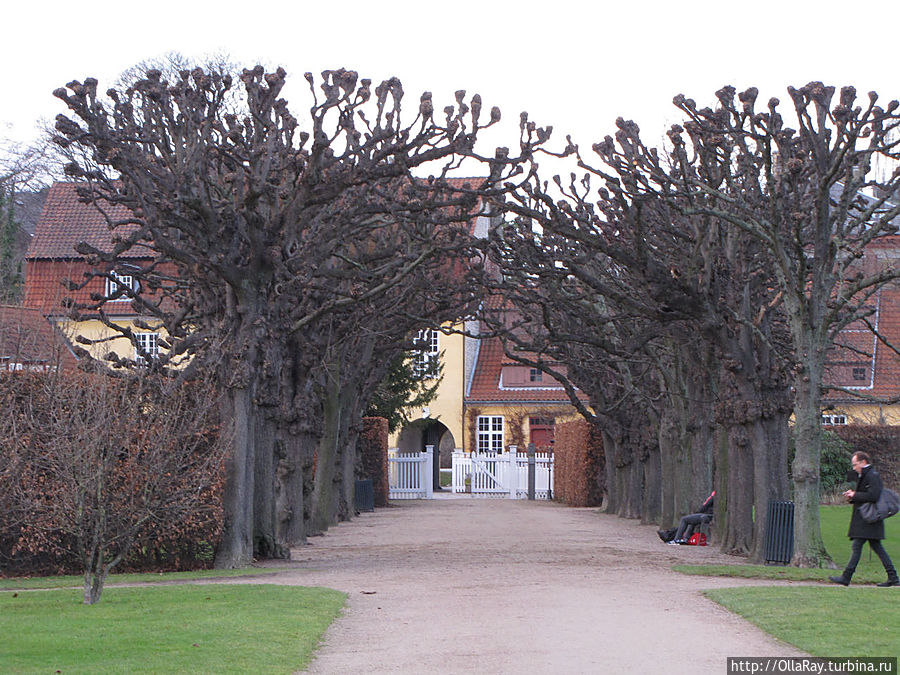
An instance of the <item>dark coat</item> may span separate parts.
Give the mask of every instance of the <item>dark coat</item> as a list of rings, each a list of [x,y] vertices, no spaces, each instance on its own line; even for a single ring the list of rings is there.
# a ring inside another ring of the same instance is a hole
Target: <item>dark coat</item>
[[[869,465],[864,468],[858,479],[854,497],[850,500],[853,505],[853,510],[848,533],[848,538],[873,539],[883,540],[885,536],[884,522],[868,523],[862,517],[859,511],[859,504],[867,502],[877,502],[883,487],[882,479],[873,466]]]

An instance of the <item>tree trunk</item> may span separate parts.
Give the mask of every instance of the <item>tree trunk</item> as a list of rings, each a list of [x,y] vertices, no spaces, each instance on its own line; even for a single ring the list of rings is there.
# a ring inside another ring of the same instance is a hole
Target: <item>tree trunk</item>
[[[721,534],[722,538],[722,550],[726,553],[734,555],[748,555],[752,548],[753,540],[753,498],[754,494],[753,475],[753,453],[746,427],[741,425],[727,429],[727,464],[728,472],[726,477],[727,495],[727,521]]]
[[[100,600],[106,576],[102,571],[96,572],[90,570],[85,572],[84,577],[84,587],[83,600],[84,604],[91,605],[96,604]]]
[[[286,552],[288,558],[291,548],[304,543],[306,534],[304,516],[304,466],[315,451],[317,440],[315,434],[286,432],[280,443],[275,475],[275,540],[279,550]]]
[[[323,411],[323,433],[317,445],[317,456],[313,490],[310,507],[310,520],[308,530],[310,534],[321,534],[334,522],[339,494],[336,484],[340,479],[336,474],[343,411],[340,390],[341,386],[340,369],[340,360],[327,367]]]
[[[820,422],[820,394],[817,386],[809,386],[808,381],[802,381],[796,395],[794,414],[795,454],[792,469],[795,509],[795,544],[792,565],[800,567],[811,567],[834,566],[825,548],[821,535],[819,513],[820,491],[820,469],[822,438]]]
[[[751,562],[764,563],[765,545],[768,529],[767,515],[769,501],[786,501],[790,494],[787,467],[787,462],[789,427],[789,413],[777,410],[770,415],[758,420],[754,434],[758,439],[754,447],[755,456],[754,461],[755,511],[754,544],[749,557]]]
[[[642,522],[646,524],[654,524],[660,522],[662,510],[662,486],[667,482],[663,480],[661,469],[661,450],[657,447],[649,452],[647,458],[642,462],[643,470],[644,498],[643,503]]]
[[[792,565],[800,567],[834,567],[833,563],[826,550],[821,535],[819,514],[820,492],[820,473],[822,440],[821,417],[821,392],[820,385],[823,380],[825,347],[828,338],[809,329],[799,317],[801,313],[794,307],[791,325],[798,365],[794,381],[795,392],[794,411],[795,455],[792,466],[792,477],[794,496],[794,525],[795,543]],[[819,326],[823,323],[819,318],[825,310],[814,306],[807,310]]]
[[[245,387],[228,389],[225,396],[227,409],[223,411],[223,419],[230,420],[231,442],[232,448],[226,463],[226,483],[223,496],[224,525],[222,538],[216,554],[215,566],[218,570],[244,567],[250,564],[253,558],[254,494],[255,444],[254,418],[256,411],[252,402],[250,389]]]
[[[257,410],[257,418],[254,427],[255,461],[253,504],[253,529],[254,555],[258,558],[284,558],[290,555],[278,547],[276,536],[275,471],[278,442],[276,437],[277,424],[264,410]]]
[[[660,417],[659,438],[660,488],[660,525],[664,528],[670,528],[675,526],[680,516],[676,510],[676,485],[672,477],[675,471],[674,467],[676,451],[683,439],[677,428],[671,407],[665,406]]]

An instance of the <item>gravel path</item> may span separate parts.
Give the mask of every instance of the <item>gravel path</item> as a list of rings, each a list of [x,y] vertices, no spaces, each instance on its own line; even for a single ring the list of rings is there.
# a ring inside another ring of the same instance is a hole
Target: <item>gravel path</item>
[[[332,587],[349,593],[347,608],[326,634],[324,644],[308,672],[321,674],[380,673],[725,673],[727,656],[781,656],[804,655],[702,597],[700,589],[750,584],[754,581],[686,576],[670,571],[677,562],[737,562],[712,548],[666,546],[656,537],[655,528],[599,513],[597,509],[572,509],[552,503],[443,497],[430,501],[399,502],[339,525],[294,552],[292,568],[266,581]]]

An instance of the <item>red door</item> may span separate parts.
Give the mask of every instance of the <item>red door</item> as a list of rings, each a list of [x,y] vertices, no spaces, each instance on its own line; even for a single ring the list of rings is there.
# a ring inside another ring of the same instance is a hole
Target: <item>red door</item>
[[[530,433],[529,438],[530,442],[534,444],[539,451],[547,451],[551,448],[554,437],[554,420],[545,418],[530,418],[529,423],[529,427]]]

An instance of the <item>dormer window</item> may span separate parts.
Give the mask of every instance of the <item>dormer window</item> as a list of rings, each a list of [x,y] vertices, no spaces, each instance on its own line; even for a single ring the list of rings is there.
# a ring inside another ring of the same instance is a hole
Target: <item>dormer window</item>
[[[555,378],[538,368],[519,365],[503,365],[501,369],[499,385],[501,389],[526,389],[530,388],[541,389],[560,389],[561,385]],[[557,366],[558,370],[564,371],[564,367]]]
[[[138,292],[138,282],[132,275],[122,274],[115,272],[110,272],[110,277],[106,279],[106,297],[114,301],[129,301],[132,295]]]

